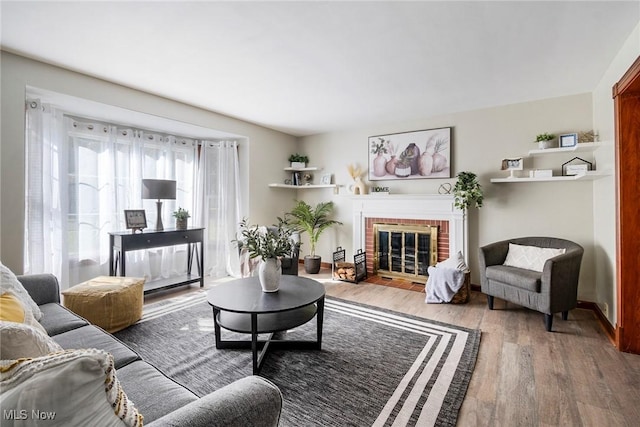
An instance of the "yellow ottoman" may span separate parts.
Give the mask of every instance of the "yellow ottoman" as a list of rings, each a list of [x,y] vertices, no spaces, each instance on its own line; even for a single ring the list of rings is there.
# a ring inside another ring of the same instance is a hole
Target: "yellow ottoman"
[[[96,325],[111,333],[124,329],[139,320],[142,315],[144,278],[139,278],[112,276],[100,276],[72,287],[62,292],[64,306]]]

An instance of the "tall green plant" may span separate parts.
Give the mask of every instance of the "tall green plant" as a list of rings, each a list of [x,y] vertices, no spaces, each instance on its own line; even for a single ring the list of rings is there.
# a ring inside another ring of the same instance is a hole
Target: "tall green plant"
[[[315,258],[315,250],[316,244],[321,234],[327,229],[335,225],[343,225],[338,221],[329,218],[333,210],[333,202],[322,202],[313,207],[299,199],[291,212],[285,214],[285,220],[288,225],[300,233],[305,232],[309,234],[311,256]]]
[[[463,171],[456,175],[458,179],[454,186],[453,190],[455,207],[459,209],[466,209],[474,205],[479,208],[483,203],[483,191],[475,173]]]

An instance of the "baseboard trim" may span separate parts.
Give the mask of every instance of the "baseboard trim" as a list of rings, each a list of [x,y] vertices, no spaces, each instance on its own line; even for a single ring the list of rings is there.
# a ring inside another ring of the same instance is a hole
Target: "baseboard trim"
[[[587,301],[578,301],[577,307],[583,309],[587,309],[593,311],[605,333],[615,348],[616,346],[616,341],[615,337],[616,333],[615,328],[608,320],[602,311],[599,305],[593,302]]]

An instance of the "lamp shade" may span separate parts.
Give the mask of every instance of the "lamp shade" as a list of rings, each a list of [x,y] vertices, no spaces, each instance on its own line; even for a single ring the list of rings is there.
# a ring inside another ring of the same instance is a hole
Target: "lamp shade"
[[[172,200],[176,199],[176,181],[172,180],[148,179],[142,179],[142,199],[172,199]]]

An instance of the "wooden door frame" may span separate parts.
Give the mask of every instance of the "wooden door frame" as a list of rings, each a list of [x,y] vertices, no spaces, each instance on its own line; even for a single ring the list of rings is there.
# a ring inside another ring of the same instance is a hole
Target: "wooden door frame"
[[[615,164],[616,210],[616,258],[617,306],[617,322],[615,334],[616,347],[622,351],[640,354],[640,283],[638,278],[640,273],[640,225],[640,196],[637,191],[640,177],[640,56],[613,87],[615,127]]]

